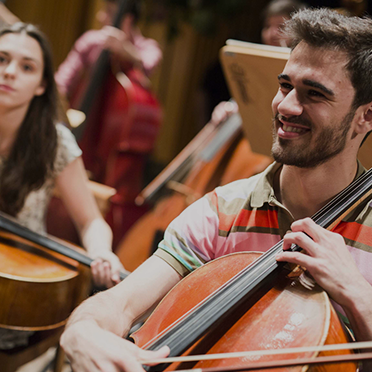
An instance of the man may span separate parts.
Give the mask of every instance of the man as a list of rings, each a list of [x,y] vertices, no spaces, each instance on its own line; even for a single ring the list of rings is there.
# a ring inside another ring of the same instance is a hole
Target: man
[[[372,340],[372,279],[370,267],[372,248],[368,244],[369,239],[363,239],[372,225],[370,201],[362,203],[354,217],[342,221],[335,229],[346,233],[348,248],[342,236],[323,229],[306,217],[311,216],[364,171],[357,161],[358,150],[364,138],[372,129],[372,86],[371,82],[372,52],[372,20],[345,17],[325,9],[300,11],[287,23],[287,31],[294,44],[294,48],[282,74],[279,75],[279,90],[272,103],[274,140],[272,152],[277,161],[261,174],[220,188],[193,204],[171,223],[157,252],[123,282],[114,288],[87,301],[73,314],[61,341],[76,371],[143,371],[137,360],[147,360],[168,355],[169,350],[165,347],[155,352],[142,350],[120,337],[127,333],[133,322],[150,309],[186,274],[204,262],[234,251],[257,250],[266,251],[284,235],[284,250],[293,243],[299,244],[307,253],[282,252],[276,260],[299,264],[307,268],[314,279],[330,296],[348,318],[357,340]]]

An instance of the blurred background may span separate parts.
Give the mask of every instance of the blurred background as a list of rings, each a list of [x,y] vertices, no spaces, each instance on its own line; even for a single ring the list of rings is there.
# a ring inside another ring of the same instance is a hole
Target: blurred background
[[[163,60],[151,77],[153,89],[161,103],[164,114],[163,123],[151,161],[153,171],[147,177],[152,178],[156,172],[166,165],[195,135],[208,119],[208,113],[200,107],[199,94],[205,84],[207,72],[211,70],[218,59],[218,51],[229,37],[252,42],[260,42],[260,31],[262,27],[262,11],[269,0],[256,1],[252,0],[145,0],[142,14],[139,25],[143,35],[158,40],[163,52]],[[22,21],[37,24],[48,36],[52,44],[56,68],[63,61],[76,39],[86,30],[100,27],[95,15],[102,5],[102,0],[9,0],[3,1],[8,9]],[[359,15],[371,13],[371,2],[364,0],[311,0],[306,3],[311,6],[326,6]]]

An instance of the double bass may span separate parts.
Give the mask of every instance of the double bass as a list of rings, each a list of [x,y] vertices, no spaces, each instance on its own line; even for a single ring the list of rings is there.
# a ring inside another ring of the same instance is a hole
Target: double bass
[[[107,213],[106,219],[114,232],[114,246],[134,221],[148,209],[136,206],[134,200],[142,188],[144,169],[148,155],[153,149],[160,127],[162,116],[160,105],[152,91],[149,80],[141,68],[134,66],[128,67],[126,63],[122,63],[112,56],[108,50],[104,49],[99,56],[88,78],[89,83],[82,95],[77,89],[72,100],[72,106],[83,112],[86,116],[86,120],[79,126],[72,129],[83,152],[83,161],[93,180],[117,189],[117,193],[111,200],[111,207]],[[119,0],[118,9],[113,21],[113,27],[120,28],[124,19],[135,3],[135,0]]]

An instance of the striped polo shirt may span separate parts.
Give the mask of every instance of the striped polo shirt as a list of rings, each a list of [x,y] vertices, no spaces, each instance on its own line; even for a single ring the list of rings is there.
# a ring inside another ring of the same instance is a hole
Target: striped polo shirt
[[[281,240],[294,220],[292,215],[275,197],[273,186],[273,180],[276,172],[282,165],[274,162],[263,172],[250,178],[236,181],[225,186],[219,187],[191,205],[178,216],[168,227],[158,249],[155,254],[167,262],[183,276],[206,262],[230,253],[244,251],[257,251],[264,252]],[[339,223],[333,230],[343,235],[349,250],[363,276],[372,286],[372,197],[369,197]],[[358,163],[358,177],[365,172],[364,168]]]

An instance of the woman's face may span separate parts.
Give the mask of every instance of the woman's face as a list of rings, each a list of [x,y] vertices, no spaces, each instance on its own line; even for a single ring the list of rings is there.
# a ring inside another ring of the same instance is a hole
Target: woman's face
[[[265,20],[264,26],[261,32],[261,38],[263,43],[267,45],[277,46],[281,46],[283,47],[288,46],[288,41],[286,37],[281,33],[281,28],[288,17],[281,15],[276,15],[270,16]]]
[[[17,34],[9,33],[0,37],[0,107],[16,108],[27,107],[35,95],[38,96],[43,94],[45,90],[45,85],[43,79],[44,66],[42,49],[37,41],[26,34]]]

